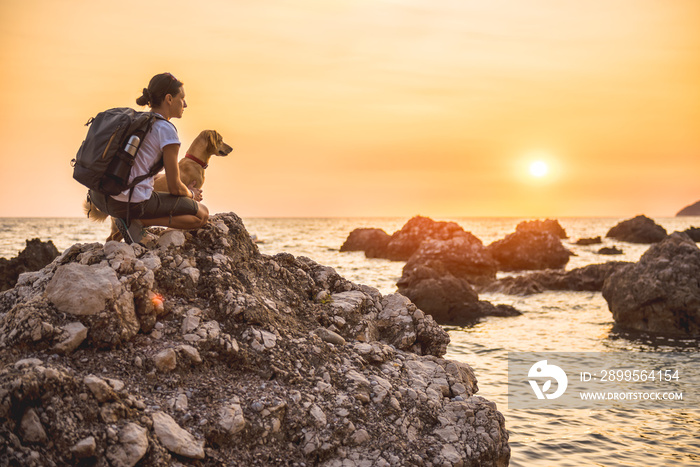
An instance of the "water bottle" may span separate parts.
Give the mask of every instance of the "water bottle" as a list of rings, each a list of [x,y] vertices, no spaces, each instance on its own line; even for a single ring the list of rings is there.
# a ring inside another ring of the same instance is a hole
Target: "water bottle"
[[[128,183],[131,169],[134,163],[134,159],[140,143],[140,138],[136,135],[132,135],[127,142],[124,148],[123,152],[117,153],[110,163],[105,173],[102,183],[103,190],[111,194],[117,194],[123,191]]]
[[[140,138],[136,135],[132,135],[134,136],[131,136],[127,143],[125,147],[125,151],[128,153],[133,157],[135,157],[136,152],[138,148],[140,142]]]

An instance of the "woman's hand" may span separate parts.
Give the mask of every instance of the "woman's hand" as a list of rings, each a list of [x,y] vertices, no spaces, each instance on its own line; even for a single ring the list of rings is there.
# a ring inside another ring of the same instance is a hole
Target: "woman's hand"
[[[198,201],[198,202],[203,200],[203,192],[202,190],[195,187],[196,182],[192,182],[188,187],[192,194],[192,198],[196,201]]]

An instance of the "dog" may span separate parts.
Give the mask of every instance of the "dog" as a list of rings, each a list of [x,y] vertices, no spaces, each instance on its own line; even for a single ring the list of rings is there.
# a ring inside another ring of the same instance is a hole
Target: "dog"
[[[187,186],[193,186],[200,190],[205,180],[205,170],[208,166],[209,160],[213,155],[226,156],[230,154],[233,148],[224,142],[222,136],[214,130],[204,130],[194,139],[185,155],[178,163],[181,181]],[[99,210],[87,200],[82,206],[90,219],[97,222],[103,222],[109,215]],[[168,192],[167,181],[164,173],[154,176],[154,191]],[[112,219],[111,233],[106,241],[119,241],[123,238]]]

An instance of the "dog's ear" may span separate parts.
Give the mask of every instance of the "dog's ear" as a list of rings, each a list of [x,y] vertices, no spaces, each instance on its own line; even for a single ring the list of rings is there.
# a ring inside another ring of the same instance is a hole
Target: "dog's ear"
[[[219,142],[223,139],[215,130],[207,130],[207,154],[216,154],[218,151]]]

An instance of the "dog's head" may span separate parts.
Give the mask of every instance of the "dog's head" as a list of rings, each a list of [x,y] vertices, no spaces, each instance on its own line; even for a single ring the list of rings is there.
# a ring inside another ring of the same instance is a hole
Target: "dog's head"
[[[229,145],[224,142],[222,136],[217,132],[213,130],[206,130],[203,132],[207,142],[207,154],[211,155],[226,156],[231,153],[233,148]]]

